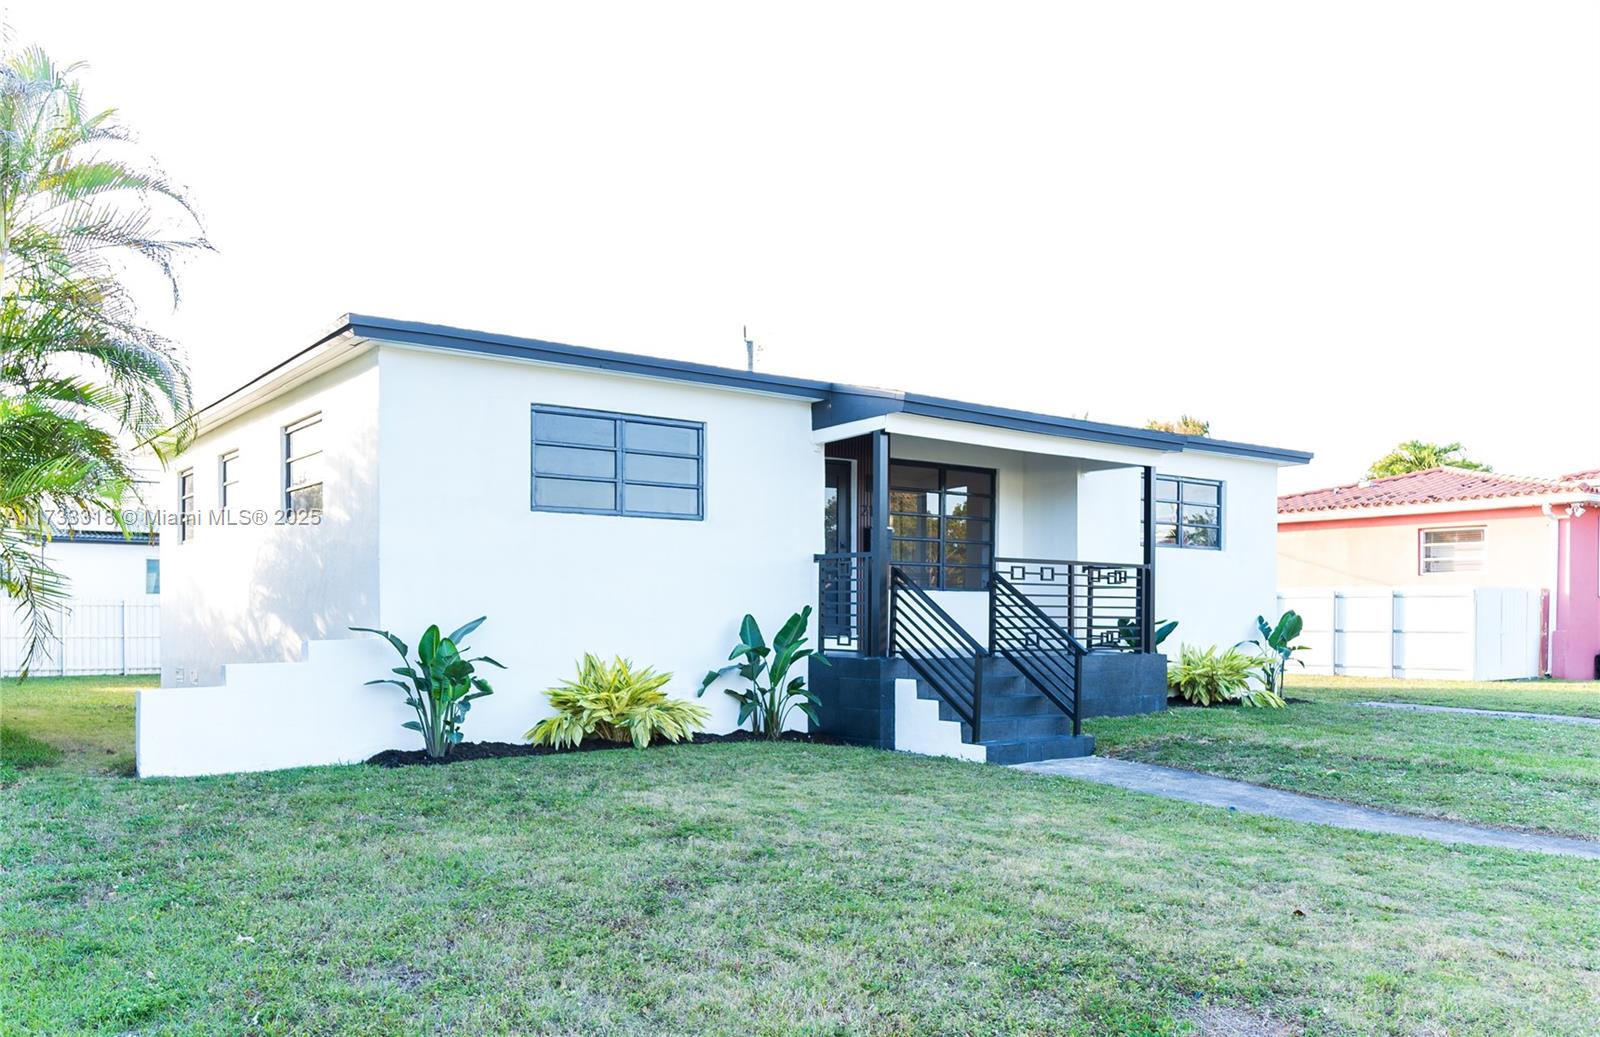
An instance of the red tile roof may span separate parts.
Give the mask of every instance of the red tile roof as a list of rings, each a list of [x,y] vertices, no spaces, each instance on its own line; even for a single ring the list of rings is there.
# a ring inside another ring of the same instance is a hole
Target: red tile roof
[[[1542,496],[1563,493],[1600,493],[1600,470],[1572,473],[1557,480],[1517,477],[1446,467],[1438,467],[1427,470],[1282,496],[1278,498],[1279,514],[1358,508],[1398,506],[1464,500]]]

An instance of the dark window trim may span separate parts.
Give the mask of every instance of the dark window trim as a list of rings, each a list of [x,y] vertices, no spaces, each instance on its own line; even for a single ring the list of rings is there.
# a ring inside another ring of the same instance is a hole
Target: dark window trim
[[[998,512],[998,469],[980,465],[900,459],[891,457],[889,485],[891,502],[895,488],[891,474],[896,466],[932,469],[938,472],[939,515],[930,516],[925,513],[894,512],[891,504],[889,520],[892,559],[893,553],[892,543],[896,541],[939,544],[938,559],[936,563],[891,561],[892,565],[922,571],[930,568],[934,570],[935,584],[923,589],[955,593],[966,592],[985,592],[989,590],[987,577],[977,587],[946,587],[945,572],[952,569],[975,570],[987,573],[992,571],[997,539]],[[951,538],[946,535],[945,497],[947,493],[947,474],[950,469],[987,473],[991,480],[991,492],[986,495],[991,501],[991,515],[986,519],[974,519],[968,515],[968,521],[986,521],[990,531],[988,540]],[[937,517],[939,537],[903,536],[892,533],[893,519],[897,514],[911,517]],[[988,547],[990,558],[988,563],[946,563],[946,547],[949,543]],[[901,488],[906,492],[914,492],[908,488]]]
[[[1160,504],[1173,504],[1177,510],[1174,523],[1156,522],[1157,526],[1172,524],[1176,527],[1178,536],[1176,543],[1168,543],[1157,540],[1158,547],[1221,552],[1226,548],[1226,500],[1225,481],[1165,473],[1156,471],[1153,484],[1156,488],[1155,503]],[[1215,487],[1217,499],[1216,503],[1217,523],[1186,523],[1183,519],[1183,484],[1195,484]],[[1184,543],[1184,527],[1216,529],[1216,544],[1211,546],[1195,545]],[[1158,488],[1163,480],[1177,483],[1177,498],[1163,497]]]
[[[179,522],[178,539],[181,544],[191,540],[194,534],[193,524],[197,519],[196,499],[197,495],[197,485],[195,477],[195,470],[192,466],[177,472],[177,481]]]
[[[238,462],[240,455],[239,449],[232,449],[221,452],[217,458],[218,498],[219,507],[226,509],[230,507],[229,494],[230,488],[239,486],[240,480],[235,473],[230,480],[227,466],[229,461]]]
[[[556,405],[533,404],[530,408],[529,472],[530,476],[530,511],[541,512],[692,521],[704,521],[706,507],[706,422]],[[615,461],[613,477],[565,475],[547,475],[566,481],[608,483],[614,486],[614,506],[610,508],[585,508],[537,504],[537,447],[541,445],[613,453]],[[614,422],[614,443],[609,447],[553,440],[539,441],[536,436],[537,418],[541,413],[607,420]],[[695,430],[697,434],[697,448],[694,454],[629,447],[626,440],[626,429],[629,422]],[[694,514],[628,509],[625,504],[626,485],[695,490],[697,507]],[[685,459],[692,457],[697,462],[695,483],[626,478],[626,458],[630,454]]]
[[[324,488],[324,506],[326,502],[326,438],[318,449],[309,453],[290,456],[289,451],[290,434],[324,422],[324,413],[319,410],[283,426],[280,433],[282,463],[280,482],[281,496],[285,513],[303,513],[294,506],[291,491],[299,492],[315,487]],[[323,478],[315,483],[308,483],[293,487],[289,484],[291,462],[310,458],[319,455],[323,457]],[[304,509],[304,513],[310,513],[310,509]]]

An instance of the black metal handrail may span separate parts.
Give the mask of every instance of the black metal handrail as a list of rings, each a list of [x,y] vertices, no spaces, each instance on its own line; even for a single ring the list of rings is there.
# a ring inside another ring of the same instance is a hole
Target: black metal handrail
[[[973,743],[981,738],[983,663],[988,651],[920,587],[897,567],[891,570],[892,610],[890,616],[890,651],[905,658],[909,666],[971,727]]]
[[[990,608],[990,649],[1012,663],[1022,676],[1071,719],[1073,736],[1081,735],[1079,700],[1081,664],[1086,651],[1082,644],[1009,581],[995,572],[991,585]]]
[[[819,647],[825,652],[844,654],[864,652],[865,633],[871,629],[872,605],[868,576],[872,555],[868,552],[839,552],[815,555],[814,559],[818,565],[818,601]]]
[[[1151,651],[1150,637],[1151,617],[1145,616],[1150,566],[1139,563],[1116,563],[1009,557],[995,559],[995,574],[1009,581],[1015,589],[1088,650]]]

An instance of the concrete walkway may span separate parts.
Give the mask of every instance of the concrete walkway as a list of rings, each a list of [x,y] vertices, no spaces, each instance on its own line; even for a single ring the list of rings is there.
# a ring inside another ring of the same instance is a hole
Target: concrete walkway
[[[1185,770],[1104,757],[1094,756],[1013,765],[1015,769],[1074,778],[1110,785],[1172,799],[1348,829],[1423,838],[1439,842],[1469,844],[1600,860],[1600,842],[1549,835],[1540,835],[1412,816],[1284,791]]]
[[[1505,711],[1384,701],[1363,701],[1355,704],[1362,707],[1390,709],[1418,712],[1444,713],[1480,717],[1542,721],[1567,724],[1600,726],[1600,718],[1515,711]]]

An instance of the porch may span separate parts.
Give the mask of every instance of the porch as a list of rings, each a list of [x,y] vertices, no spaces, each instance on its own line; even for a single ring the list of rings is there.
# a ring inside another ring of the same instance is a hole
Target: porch
[[[824,505],[825,552],[817,554],[819,645],[840,667],[822,678],[836,704],[823,724],[849,740],[902,748],[904,720],[895,709],[919,708],[896,683],[914,680],[916,697],[936,705],[940,721],[959,726],[961,746],[984,745],[1010,762],[1093,751],[1080,726],[1084,716],[1150,711],[1165,706],[1165,661],[1154,653],[1155,450],[1057,441],[1030,450],[940,422],[914,436],[877,429],[823,443],[827,473]],[[1106,548],[1111,560],[1082,561],[1077,550],[1088,543]]]

